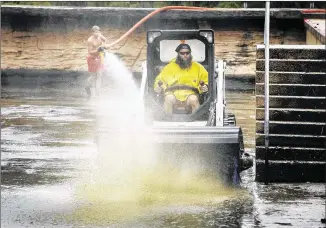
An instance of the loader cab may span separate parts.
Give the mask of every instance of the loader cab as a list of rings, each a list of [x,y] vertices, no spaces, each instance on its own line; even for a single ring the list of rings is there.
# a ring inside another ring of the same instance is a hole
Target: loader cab
[[[207,120],[210,106],[216,98],[215,66],[214,53],[214,34],[213,30],[152,30],[147,32],[147,64],[146,69],[147,73],[147,77],[145,97],[145,111],[151,114],[150,118],[157,121],[188,121]],[[192,50],[193,61],[197,62],[204,66],[208,73],[208,83],[209,89],[208,93],[199,95],[200,103],[200,107],[192,113],[183,108],[175,107],[172,115],[169,115],[164,112],[162,97],[158,97],[158,94],[154,90],[154,85],[155,79],[166,65],[177,56],[176,47],[181,43],[189,44]]]

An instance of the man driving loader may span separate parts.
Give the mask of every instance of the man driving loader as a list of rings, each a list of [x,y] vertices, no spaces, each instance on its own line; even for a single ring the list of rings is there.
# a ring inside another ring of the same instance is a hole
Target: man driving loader
[[[178,53],[176,58],[172,59],[162,70],[160,74],[155,78],[154,89],[157,94],[164,93],[164,109],[167,114],[172,114],[174,106],[179,106],[184,107],[191,110],[191,113],[198,108],[200,104],[198,94],[208,92],[208,73],[206,69],[200,64],[198,62],[192,61],[191,49],[188,44],[181,44],[174,50]]]

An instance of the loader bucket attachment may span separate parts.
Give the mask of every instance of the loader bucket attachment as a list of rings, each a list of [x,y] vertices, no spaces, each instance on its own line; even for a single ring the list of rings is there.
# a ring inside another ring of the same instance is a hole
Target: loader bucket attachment
[[[240,129],[236,127],[179,127],[157,127],[145,129],[141,132],[136,130],[128,129],[128,137],[132,137],[129,139],[125,138],[125,143],[132,143],[136,145],[137,141],[144,146],[151,147],[158,161],[163,164],[180,169],[184,168],[191,169],[194,173],[207,175],[216,178],[226,185],[239,185],[240,181],[239,174],[240,146],[241,142],[240,137]],[[109,148],[113,149],[113,143],[118,141],[114,138],[118,135],[117,131],[106,131],[98,134],[98,144],[100,148]],[[136,150],[131,153],[137,153]]]

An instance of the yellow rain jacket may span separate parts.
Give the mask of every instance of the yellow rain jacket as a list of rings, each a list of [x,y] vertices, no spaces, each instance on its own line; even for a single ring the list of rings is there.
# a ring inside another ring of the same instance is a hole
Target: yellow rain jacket
[[[208,85],[208,73],[204,67],[200,64],[196,62],[192,62],[191,67],[187,69],[183,69],[176,63],[176,59],[172,59],[162,70],[160,74],[156,77],[154,85],[154,90],[158,85],[158,81],[164,82],[162,86],[164,90],[172,86],[183,85],[193,87],[198,89],[201,94],[199,82],[204,80],[204,83]],[[190,94],[197,94],[191,90],[176,90],[174,91],[169,91],[165,92],[165,95],[170,94],[174,94],[177,99],[181,101],[185,101]]]

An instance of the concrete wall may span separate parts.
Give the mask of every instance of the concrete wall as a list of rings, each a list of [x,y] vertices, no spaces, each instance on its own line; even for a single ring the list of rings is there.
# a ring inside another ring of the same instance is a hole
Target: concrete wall
[[[306,30],[306,44],[309,45],[322,45],[323,43],[308,30]]]
[[[326,44],[325,34],[326,26],[326,19],[305,19],[304,22],[306,33],[306,44],[311,45],[317,45]]]
[[[62,31],[66,29],[77,28],[88,28],[95,23],[104,26],[124,27],[125,28],[129,27],[156,9],[150,8],[121,8],[99,7],[43,7],[21,6],[9,6],[5,5],[1,7],[2,27],[10,27],[16,30],[27,30],[32,27],[41,31],[47,30],[45,25],[51,24],[51,31],[58,30]],[[253,19],[264,20],[265,8],[228,9],[222,8],[217,8],[207,11],[202,10],[194,11],[174,10],[164,11],[152,17],[149,23],[145,23],[145,28],[151,28],[156,27],[161,28],[165,26],[167,21],[174,21],[173,26],[182,25],[183,21],[192,22],[199,20],[217,20],[226,19],[231,20],[235,19],[242,20]],[[303,9],[271,9],[271,18],[279,20],[292,20],[301,19]]]
[[[2,26],[1,31],[2,36],[1,45],[1,65],[4,72],[8,69],[19,69],[21,73],[25,69],[36,73],[38,68],[43,73],[46,69],[52,72],[69,71],[87,71],[86,58],[87,54],[86,41],[91,34],[89,30],[90,26],[97,23],[101,26],[103,33],[108,39],[110,44],[126,32],[141,18],[155,9],[80,8],[38,7],[1,7]],[[168,29],[184,28],[197,29],[204,25],[210,27],[215,30],[215,54],[217,58],[224,59],[228,64],[226,76],[248,76],[255,77],[255,45],[263,43],[264,9],[221,9],[214,12],[191,12],[175,11],[163,12],[145,24],[128,38],[110,49],[109,51],[116,54],[122,59],[132,72],[139,73],[141,64],[146,58],[146,30],[151,28]],[[271,27],[271,44],[305,44],[305,31],[300,11],[296,9],[290,10],[279,10],[272,10]],[[11,70],[7,75],[11,76]]]

